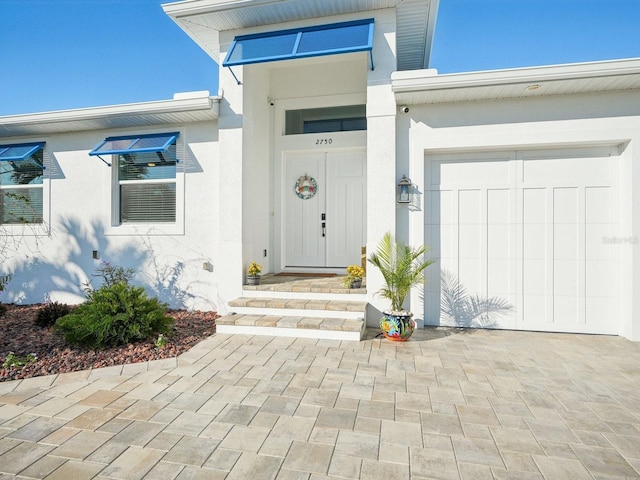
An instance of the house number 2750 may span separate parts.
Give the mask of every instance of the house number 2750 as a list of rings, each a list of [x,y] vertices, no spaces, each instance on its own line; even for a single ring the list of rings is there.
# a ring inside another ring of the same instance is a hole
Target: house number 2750
[[[315,144],[318,145],[329,145],[333,143],[333,139],[331,138],[317,138]]]

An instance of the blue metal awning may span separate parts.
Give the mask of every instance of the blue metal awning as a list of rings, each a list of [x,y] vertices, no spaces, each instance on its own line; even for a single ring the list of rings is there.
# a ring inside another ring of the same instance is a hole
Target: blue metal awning
[[[38,164],[41,168],[43,166],[37,161],[30,157],[44,147],[45,142],[33,142],[31,143],[27,143],[8,145],[0,145],[0,161],[18,161],[29,160]]]
[[[374,18],[360,20],[255,34],[236,36],[222,64],[225,67],[292,59],[365,51],[370,52],[371,68],[374,68],[372,55]]]
[[[111,165],[100,156],[117,154],[128,155],[132,155],[140,153],[169,153],[177,163],[178,159],[169,151],[169,147],[175,142],[179,135],[179,132],[121,136],[108,137],[92,150],[89,154],[91,156],[96,156],[109,166]]]

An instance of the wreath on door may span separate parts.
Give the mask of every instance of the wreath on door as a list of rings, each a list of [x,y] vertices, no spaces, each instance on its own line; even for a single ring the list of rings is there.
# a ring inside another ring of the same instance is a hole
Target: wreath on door
[[[318,187],[315,179],[306,174],[300,177],[299,177],[295,184],[294,190],[297,196],[302,199],[305,200],[313,198],[316,195]]]

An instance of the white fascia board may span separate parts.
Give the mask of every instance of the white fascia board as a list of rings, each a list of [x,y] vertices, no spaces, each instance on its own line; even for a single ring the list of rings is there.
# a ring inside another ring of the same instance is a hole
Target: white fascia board
[[[6,126],[27,124],[31,125],[89,120],[122,116],[141,115],[155,115],[168,113],[211,110],[211,119],[215,120],[218,116],[219,101],[221,97],[212,97],[208,95],[197,97],[191,97],[157,101],[114,105],[107,106],[24,114],[0,117],[0,124]]]
[[[435,69],[393,72],[391,77],[393,93],[406,93],[422,91],[483,87],[502,85],[532,84],[542,82],[563,80],[567,81],[603,77],[613,77],[625,75],[640,75],[640,59],[629,59],[547,66],[459,73],[438,75]]]
[[[424,58],[423,64],[425,68],[428,68],[429,66],[435,33],[437,15],[439,7],[439,0],[431,0],[426,25],[427,30],[426,39]]]
[[[290,0],[185,0],[161,5],[166,14],[173,17],[178,17],[231,10],[248,7],[252,7],[273,4],[283,3]]]

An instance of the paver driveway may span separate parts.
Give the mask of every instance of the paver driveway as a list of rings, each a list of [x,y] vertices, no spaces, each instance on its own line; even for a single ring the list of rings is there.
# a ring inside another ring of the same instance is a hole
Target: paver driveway
[[[416,332],[410,341],[401,345],[373,337],[359,343],[215,334],[176,360],[133,365],[0,384],[0,478],[80,479],[84,478],[151,479],[356,479],[607,479],[640,478],[640,344],[613,337],[479,330],[428,329]]]

